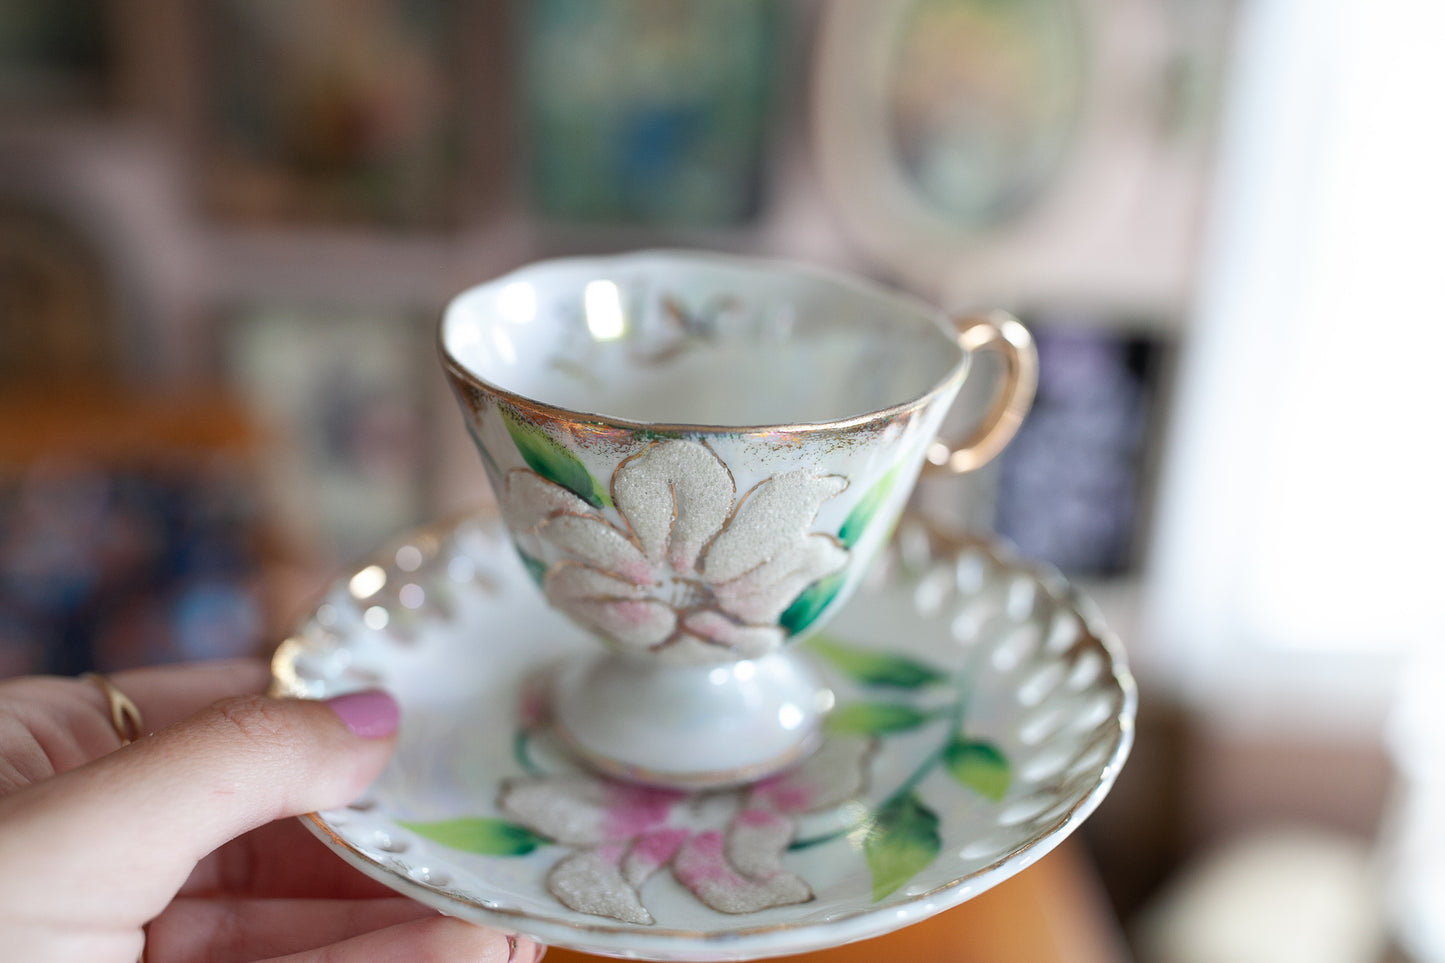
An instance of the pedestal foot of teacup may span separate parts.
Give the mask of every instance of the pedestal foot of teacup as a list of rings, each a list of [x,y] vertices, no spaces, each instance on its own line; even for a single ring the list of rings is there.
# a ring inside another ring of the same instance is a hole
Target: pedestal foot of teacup
[[[834,697],[803,658],[778,652],[762,658],[731,663],[685,666],[656,665],[654,661],[610,654],[569,663],[556,674],[552,692],[553,716],[559,736],[583,761],[608,775],[654,785],[684,789],[703,789],[756,781],[805,759],[821,742],[821,723]]]

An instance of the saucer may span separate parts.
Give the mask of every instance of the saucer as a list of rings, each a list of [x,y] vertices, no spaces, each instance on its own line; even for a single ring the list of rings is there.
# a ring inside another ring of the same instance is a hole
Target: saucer
[[[359,688],[383,685],[400,700],[402,724],[397,755],[376,782],[349,808],[312,814],[305,822],[326,844],[362,872],[444,913],[579,951],[637,959],[702,961],[747,959],[805,952],[886,933],[959,904],[1030,866],[1075,830],[1107,794],[1132,746],[1136,693],[1122,650],[1091,604],[1055,573],[1023,564],[987,542],[942,541],[907,520],[862,587],[820,634],[797,643],[823,672],[835,697],[823,746],[796,769],[753,785],[691,794],[610,781],[578,767],[551,733],[540,693],[557,663],[596,648],[570,621],[550,609],[500,525],[485,515],[412,531],[336,582],[274,657],[275,692],[322,699]],[[747,673],[746,661],[716,671]]]

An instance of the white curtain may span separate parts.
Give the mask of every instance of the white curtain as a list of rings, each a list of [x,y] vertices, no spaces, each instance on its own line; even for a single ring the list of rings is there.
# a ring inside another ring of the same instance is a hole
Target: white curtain
[[[1189,693],[1210,701],[1241,683],[1271,702],[1281,688],[1344,696],[1385,675],[1395,658],[1423,644],[1445,640],[1445,431],[1445,49],[1445,6],[1411,0],[1257,0],[1244,6],[1218,173],[1216,207],[1196,310],[1186,342],[1147,587],[1150,656]]]
[[[1445,659],[1445,307],[1445,5],[1414,0],[1245,0],[1220,160],[1215,212],[1197,305],[1184,351],[1149,573],[1139,660],[1221,726],[1328,737],[1378,738],[1403,676],[1415,682],[1413,699],[1393,708],[1390,745],[1403,774],[1386,848],[1393,851],[1390,891],[1398,938],[1421,961],[1445,961],[1445,826],[1436,807],[1445,797]]]

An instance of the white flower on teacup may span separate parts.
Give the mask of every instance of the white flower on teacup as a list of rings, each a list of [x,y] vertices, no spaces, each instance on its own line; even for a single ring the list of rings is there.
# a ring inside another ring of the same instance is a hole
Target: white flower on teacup
[[[806,587],[846,566],[850,551],[831,535],[808,531],[821,504],[847,488],[847,479],[798,469],[765,478],[738,499],[732,473],[707,444],[665,439],[624,460],[614,472],[610,488],[620,527],[570,491],[527,469],[513,469],[507,476],[502,508],[522,547],[550,560],[542,584],[549,601],[624,651],[653,651],[672,661],[687,663],[753,658],[777,649],[788,635],[777,620]]]

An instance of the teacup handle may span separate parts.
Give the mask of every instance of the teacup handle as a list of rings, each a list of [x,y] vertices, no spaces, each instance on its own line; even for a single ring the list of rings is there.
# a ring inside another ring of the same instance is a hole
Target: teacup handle
[[[1005,372],[997,388],[993,402],[982,420],[964,440],[955,443],[942,438],[935,440],[927,450],[924,468],[930,474],[959,474],[979,468],[997,455],[1015,435],[1034,398],[1038,380],[1038,360],[1033,338],[1021,322],[1005,312],[995,311],[985,314],[957,318],[953,320],[957,342],[968,352],[989,351],[997,353],[1005,363]]]

